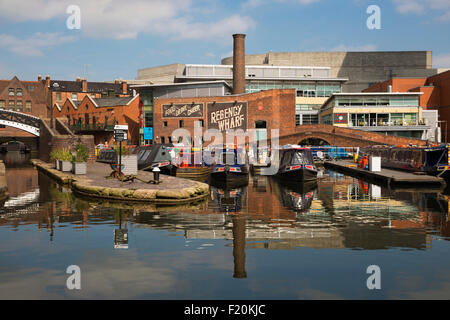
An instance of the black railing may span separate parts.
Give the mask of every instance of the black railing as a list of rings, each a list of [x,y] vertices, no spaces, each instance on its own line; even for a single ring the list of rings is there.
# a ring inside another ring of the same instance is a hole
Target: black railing
[[[73,132],[92,131],[113,131],[114,129],[114,125],[110,124],[106,124],[99,123],[95,124],[84,124],[74,125],[70,126],[70,127]]]

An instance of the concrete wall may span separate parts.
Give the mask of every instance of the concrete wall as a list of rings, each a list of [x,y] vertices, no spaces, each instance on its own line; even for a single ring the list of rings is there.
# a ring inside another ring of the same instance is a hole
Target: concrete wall
[[[298,66],[306,66],[331,67],[330,77],[349,78],[349,81],[343,87],[343,92],[359,92],[368,87],[370,83],[384,81],[392,77],[428,77],[437,73],[437,69],[432,69],[432,51],[400,51],[398,52],[277,52],[270,52],[266,54],[246,55],[246,65],[255,65]],[[227,57],[222,60],[222,64],[232,64],[232,57]]]
[[[169,64],[171,65],[166,65],[155,67],[140,69],[138,71],[138,75],[136,80],[145,80],[150,79],[153,83],[157,84],[170,83],[174,83],[174,78],[176,75],[181,76],[183,73],[185,66],[184,64]]]

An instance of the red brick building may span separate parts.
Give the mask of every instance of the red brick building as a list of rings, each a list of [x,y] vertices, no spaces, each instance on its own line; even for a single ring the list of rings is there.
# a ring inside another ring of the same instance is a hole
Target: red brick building
[[[204,130],[212,128],[225,132],[226,129],[260,129],[262,137],[270,139],[270,129],[279,129],[279,136],[294,134],[296,126],[295,117],[296,93],[295,89],[275,89],[261,91],[254,93],[206,97],[172,98],[159,98],[154,100],[154,134],[156,143],[165,143],[172,142],[171,137],[173,131],[179,128],[187,129],[190,133],[192,138],[194,137],[194,121],[200,121]],[[210,143],[205,141],[205,145]]]
[[[55,107],[57,105],[61,106],[66,100],[68,98],[74,101],[81,101],[86,95],[90,95],[92,98],[113,97],[128,97],[132,95],[132,91],[128,86],[127,81],[120,81],[116,79],[113,83],[105,82],[89,82],[84,78],[78,78],[74,81],[62,80],[51,80],[48,74],[44,80],[39,74],[38,81],[42,82],[45,87],[46,100],[48,108],[47,115],[51,118],[51,106]]]
[[[137,145],[139,137],[139,96],[94,98],[89,94],[85,94],[83,99],[75,101],[67,97],[63,104],[55,103],[54,113],[54,117],[64,119],[71,129],[76,133],[93,135],[95,144],[103,143],[106,141],[110,144],[114,143],[113,130],[115,124],[128,125],[128,140],[129,144]]]
[[[47,113],[45,90],[44,84],[40,81],[22,81],[15,76],[10,80],[0,80],[0,109],[9,110],[32,115],[38,117],[45,117]],[[33,135],[22,130],[6,126],[0,127],[0,137],[33,137]]]
[[[439,116],[439,120],[441,123],[442,137],[444,142],[449,142],[448,138],[450,138],[450,70],[427,78],[394,78],[383,82],[375,83],[363,92],[386,92],[390,90],[393,92],[420,92],[424,93],[420,97],[419,104],[423,109],[438,110]]]

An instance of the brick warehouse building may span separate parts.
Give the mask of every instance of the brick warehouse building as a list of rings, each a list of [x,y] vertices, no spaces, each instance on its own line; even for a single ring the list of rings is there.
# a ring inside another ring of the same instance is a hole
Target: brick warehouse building
[[[157,143],[176,142],[171,140],[172,132],[179,128],[186,128],[194,139],[194,121],[201,121],[204,130],[211,128],[218,129],[223,132],[228,128],[224,122],[228,121],[229,129],[258,129],[260,139],[270,139],[270,129],[279,129],[279,136],[294,134],[296,126],[295,119],[295,111],[296,93],[295,89],[275,89],[261,91],[255,93],[205,97],[171,98],[160,98],[154,100],[154,136]],[[238,114],[231,114],[227,115],[225,110],[234,107],[239,107]],[[233,119],[241,119],[234,123]]]
[[[39,117],[46,117],[47,113],[45,90],[44,84],[40,81],[22,81],[15,76],[10,80],[0,80],[0,109],[15,111]],[[31,138],[35,136],[22,130],[7,126],[0,126],[0,137],[27,137]]]
[[[419,104],[424,110],[438,110],[439,122],[442,134],[442,142],[449,142],[450,134],[450,70],[427,78],[394,78],[383,82],[375,83],[363,92],[417,92],[422,93],[420,97]]]
[[[134,145],[138,145],[139,131],[139,95],[127,97],[115,97],[93,98],[89,95],[85,95],[81,101],[77,101],[67,98],[62,105],[56,104],[54,110],[54,114],[55,118],[62,118],[75,133],[80,134],[89,134],[93,135],[95,144],[103,143],[106,141],[110,144],[114,143],[113,131],[115,124],[128,125],[128,143]]]

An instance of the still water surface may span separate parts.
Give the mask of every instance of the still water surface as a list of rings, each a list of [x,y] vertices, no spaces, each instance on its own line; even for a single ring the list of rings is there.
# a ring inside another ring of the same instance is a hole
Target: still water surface
[[[5,159],[10,197],[0,208],[0,299],[61,299],[65,298],[108,299],[404,299],[450,299],[450,231],[448,198],[444,192],[429,190],[390,190],[333,172],[326,172],[316,185],[299,188],[284,185],[266,177],[251,177],[249,186],[230,190],[211,187],[209,199],[194,205],[175,207],[161,207],[96,201],[77,197],[29,165],[20,163],[16,155]],[[378,265],[381,270],[381,290],[369,290],[365,284],[370,275],[365,272],[369,265]],[[81,269],[81,290],[67,290],[68,265],[78,265]]]

